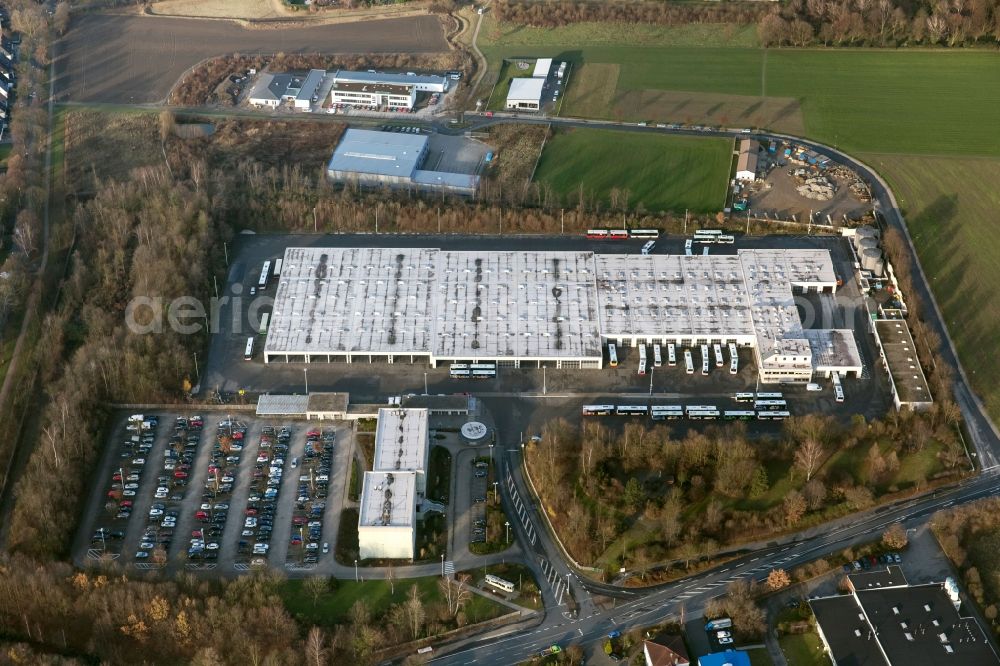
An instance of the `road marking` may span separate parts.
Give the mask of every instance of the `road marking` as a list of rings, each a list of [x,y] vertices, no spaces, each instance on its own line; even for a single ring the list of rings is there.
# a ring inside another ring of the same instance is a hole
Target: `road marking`
[[[727,568],[722,570],[721,569],[720,573],[724,573],[729,571],[730,569],[731,568]]]
[[[761,558],[757,557],[750,560],[751,563],[758,561]]]

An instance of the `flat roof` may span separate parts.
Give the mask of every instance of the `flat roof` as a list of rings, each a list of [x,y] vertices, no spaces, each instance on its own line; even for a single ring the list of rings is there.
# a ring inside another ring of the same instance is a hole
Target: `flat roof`
[[[318,89],[326,75],[326,71],[318,69],[311,69],[303,81],[298,92],[296,99],[302,101],[311,102]]]
[[[537,78],[533,78],[518,77],[511,79],[510,88],[506,100],[519,100],[540,102],[545,79]]]
[[[475,175],[450,172],[422,170],[418,169],[413,172],[412,179],[414,183],[422,185],[442,187],[448,189],[474,190],[478,187],[479,181],[479,176]]]
[[[282,416],[305,415],[309,401],[309,396],[305,395],[290,395],[264,394],[259,397],[256,410],[257,416]]]
[[[447,86],[448,81],[446,77],[433,75],[408,75],[404,73],[395,73],[379,72],[375,73],[355,71],[337,70],[334,75],[336,82],[350,82],[380,84],[413,85],[419,84],[426,85],[438,85]]]
[[[343,81],[334,83],[332,90],[351,92],[376,93],[385,93],[409,96],[413,87],[396,84],[388,84],[356,82]]]
[[[932,398],[927,381],[919,362],[914,342],[906,321],[901,319],[880,319],[874,323],[899,400],[903,403],[931,403]]]
[[[811,348],[813,368],[819,371],[837,371],[842,372],[863,370],[863,365],[853,329],[805,329],[801,332]]]
[[[400,408],[379,408],[375,442],[373,466],[374,471],[425,471],[427,466],[428,445],[428,409]]]
[[[416,475],[411,472],[391,472],[372,471],[364,473],[359,512],[359,527],[413,527],[416,497]]]
[[[403,397],[402,402],[403,406],[409,408],[427,408],[429,412],[440,411],[468,411],[470,408],[469,403],[470,397],[462,395],[447,395],[443,396],[433,395],[411,395]]]
[[[740,151],[737,164],[737,172],[749,171],[755,173],[757,168],[759,144],[756,140],[748,139],[742,139],[740,145]]]
[[[338,413],[343,414],[348,411],[349,399],[349,393],[310,393],[308,397],[308,404],[307,411],[311,413]]]
[[[532,77],[545,79],[549,74],[552,66],[553,60],[552,58],[540,58],[536,60]]]
[[[426,146],[429,137],[423,134],[394,133],[351,128],[347,130],[336,148],[328,165],[328,170],[411,178]]]
[[[1000,661],[983,629],[974,618],[961,616],[942,585],[937,583],[922,585],[895,585],[879,588],[873,585],[850,594],[810,600],[810,604],[836,663],[854,666],[882,666],[933,663],[951,663],[966,666],[996,666]]]
[[[264,352],[274,354],[413,354],[445,359],[503,358],[592,359],[602,357],[602,338],[724,336],[787,354],[812,355],[811,341],[835,343],[832,352],[824,348],[824,359],[851,361],[857,345],[847,332],[804,332],[794,302],[792,286],[836,286],[830,255],[826,250],[742,250],[736,255],[605,255],[582,252],[445,251],[432,248],[287,248]]]
[[[893,565],[878,569],[849,575],[848,578],[855,590],[880,589],[892,587],[904,586],[908,585],[906,578],[899,566]]]

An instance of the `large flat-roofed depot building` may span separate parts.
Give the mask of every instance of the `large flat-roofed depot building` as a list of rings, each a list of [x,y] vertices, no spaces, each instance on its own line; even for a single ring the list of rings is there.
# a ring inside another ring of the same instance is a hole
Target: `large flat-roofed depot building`
[[[762,382],[808,382],[815,373],[861,374],[862,365],[852,330],[803,329],[794,300],[793,290],[835,292],[836,279],[829,253],[824,250],[742,250],[736,255],[648,255],[598,254],[582,251],[453,251],[430,248],[287,248],[264,351],[264,362],[428,362],[432,367],[444,362],[494,361],[503,368],[548,365],[564,368],[601,368],[606,343],[626,346],[672,342],[685,347],[718,342],[754,348]]]
[[[335,150],[327,168],[327,176],[335,182],[354,183],[370,186],[383,186],[435,191],[444,191],[472,196],[478,187],[479,177],[474,175],[421,169],[428,152],[428,137],[423,134],[413,134],[354,129],[348,129]]]

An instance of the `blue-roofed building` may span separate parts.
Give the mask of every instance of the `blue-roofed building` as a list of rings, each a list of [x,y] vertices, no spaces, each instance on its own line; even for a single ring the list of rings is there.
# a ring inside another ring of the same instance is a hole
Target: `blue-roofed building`
[[[335,182],[350,183],[371,186],[411,187],[415,189],[431,191],[441,191],[469,195],[475,194],[480,178],[474,175],[421,169],[427,153],[428,136],[424,134],[385,132],[352,128],[347,130],[327,166],[328,177]]]
[[[745,652],[740,650],[725,650],[727,651],[705,655],[698,658],[698,666],[751,666],[749,655]]]

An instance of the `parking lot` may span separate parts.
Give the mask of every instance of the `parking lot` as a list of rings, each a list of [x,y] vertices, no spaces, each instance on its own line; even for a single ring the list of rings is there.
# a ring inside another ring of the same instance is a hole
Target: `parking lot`
[[[333,461],[341,439],[352,445],[350,430],[345,424],[316,429],[305,423],[269,423],[253,418],[213,412],[210,419],[198,415],[161,413],[137,415],[123,414],[114,428],[78,544],[78,556],[91,560],[109,558],[139,569],[160,568],[247,570],[256,566],[314,567],[331,557],[327,526],[330,515],[340,510],[340,503],[326,501],[337,465],[349,464],[350,450],[344,449],[343,461]],[[342,494],[346,474],[336,476]]]

